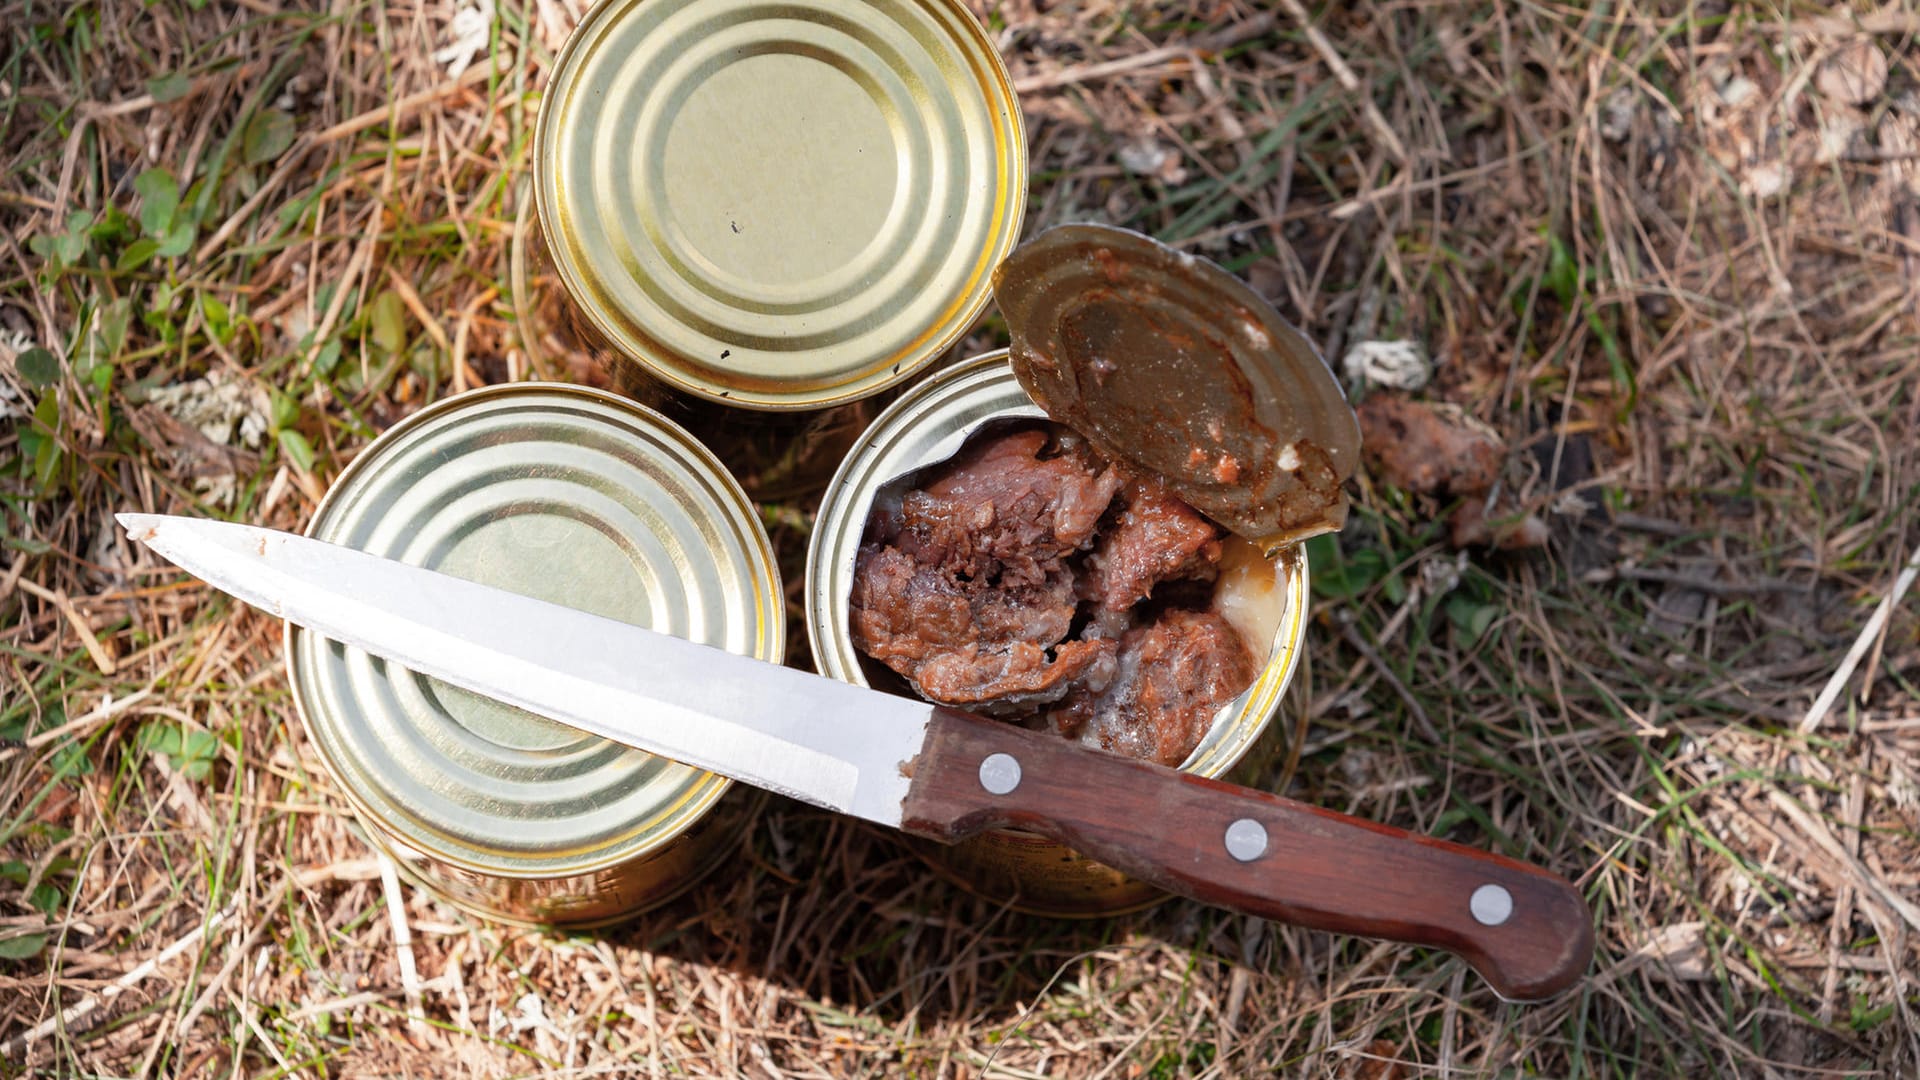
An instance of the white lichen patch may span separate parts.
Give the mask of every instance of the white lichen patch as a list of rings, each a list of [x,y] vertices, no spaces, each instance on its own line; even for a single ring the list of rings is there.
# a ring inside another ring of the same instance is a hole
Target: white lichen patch
[[[0,379],[0,420],[12,420],[23,419],[30,414],[26,403],[22,400],[9,382]],[[23,333],[0,328],[0,349],[8,358],[15,358],[38,345],[31,337]]]
[[[1121,167],[1130,173],[1138,175],[1157,175],[1165,168],[1173,155],[1173,150],[1153,138],[1140,138],[1121,144],[1116,152],[1116,158]]]
[[[1370,384],[1406,390],[1419,390],[1431,379],[1432,365],[1416,342],[1404,340],[1362,342],[1352,347],[1345,356],[1343,366],[1349,381],[1358,384]]]
[[[216,371],[203,378],[154,389],[148,399],[181,423],[197,430],[211,441],[224,445],[260,450],[269,429],[270,402],[265,390],[225,371]]]
[[[204,378],[158,388],[150,392],[149,401],[182,425],[194,429],[213,443],[254,451],[262,449],[270,429],[271,402],[264,389],[240,377],[220,370]],[[195,491],[218,505],[230,505],[238,490],[238,478],[230,469],[194,475]]]
[[[1787,186],[1789,174],[1785,164],[1775,161],[1766,161],[1754,164],[1745,171],[1741,183],[1741,191],[1755,198],[1763,199],[1777,195]]]
[[[476,57],[488,48],[495,13],[492,0],[473,0],[457,8],[448,25],[449,43],[431,54],[434,61],[445,65],[449,77],[457,78],[468,68]]]

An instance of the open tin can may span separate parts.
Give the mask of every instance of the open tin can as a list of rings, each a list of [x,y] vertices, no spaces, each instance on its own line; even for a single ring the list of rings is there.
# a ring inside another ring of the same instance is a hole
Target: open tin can
[[[404,420],[377,439],[337,478],[307,530],[314,537],[774,662],[781,661],[785,641],[783,592],[769,542],[745,494],[707,450],[662,416],[608,393],[558,385],[513,384],[450,397]],[[369,840],[387,852],[413,881],[484,917],[519,923],[584,926],[614,922],[664,901],[695,882],[731,850],[762,796],[721,777],[619,745],[414,673],[289,625],[285,649],[296,710]]]
[[[880,416],[833,478],[820,507],[807,564],[807,617],[816,668],[832,678],[910,694],[903,680],[859,651],[850,611],[860,553],[870,522],[899,479],[951,458],[971,439],[1000,427],[1050,420],[1071,428],[1108,457],[1168,481],[1186,501],[1231,532],[1220,576],[1259,612],[1260,639],[1241,633],[1261,663],[1251,685],[1219,710],[1180,770],[1245,784],[1258,782],[1289,744],[1296,754],[1309,696],[1305,635],[1309,609],[1308,566],[1300,539],[1339,527],[1347,505],[1340,487],[1358,459],[1357,425],[1331,374],[1311,346],[1259,297],[1217,268],[1122,230],[1072,225],[1051,230],[1020,250],[995,276],[1015,345],[945,370],[908,391]],[[1164,900],[1166,894],[1042,837],[1002,828],[953,846],[922,845],[930,864],[959,883],[1022,910],[1051,915],[1104,917]]]
[[[991,297],[990,275],[1018,237],[1025,199],[1026,159],[1020,107],[1003,63],[975,17],[956,0],[799,0],[772,6],[746,0],[600,0],[578,25],[558,57],[538,115],[533,153],[533,227],[516,230],[515,297],[532,342],[580,349],[604,360],[617,387],[659,407],[706,439],[728,434],[729,463],[758,497],[822,482],[870,415],[848,407],[916,377],[958,340]]]

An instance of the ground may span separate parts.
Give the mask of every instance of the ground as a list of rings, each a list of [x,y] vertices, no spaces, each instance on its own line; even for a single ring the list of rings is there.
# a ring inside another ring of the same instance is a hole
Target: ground
[[[1433,375],[1414,391],[1350,383],[1353,398],[1408,394],[1504,446],[1491,489],[1424,492],[1377,457],[1356,476],[1347,529],[1315,544],[1314,697],[1296,771],[1266,778],[1291,796],[1537,862],[1577,881],[1593,907],[1599,951],[1588,979],[1550,1003],[1507,1005],[1447,955],[1263,923],[1181,900],[1123,918],[1074,923],[1016,914],[934,878],[897,836],[776,799],[731,864],[678,901],[607,933],[555,937],[484,923],[413,889],[389,887],[291,713],[276,624],[157,563],[111,525],[114,510],[193,512],[299,529],[341,466],[377,432],[425,402],[483,382],[600,376],[530,341],[509,277],[537,98],[580,2],[0,1],[0,1003],[0,1072],[87,1076],[679,1074],[797,1076],[1907,1076],[1920,1070],[1920,637],[1903,570],[1920,540],[1920,166],[1919,19],[1906,10],[1738,2],[1246,4],[1231,0],[976,6],[1021,89],[1033,162],[1026,232],[1068,219],[1123,223],[1220,262],[1273,300],[1335,363],[1373,342],[1379,371]],[[763,506],[794,600],[812,505],[804,497]],[[1493,511],[1456,549],[1450,514]],[[955,355],[1000,341],[989,318]]]

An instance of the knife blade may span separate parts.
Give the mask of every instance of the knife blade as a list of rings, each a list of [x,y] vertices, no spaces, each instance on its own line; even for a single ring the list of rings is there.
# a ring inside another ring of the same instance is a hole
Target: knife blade
[[[1461,956],[1503,999],[1534,1002],[1563,992],[1587,970],[1593,950],[1592,918],[1580,893],[1566,880],[1527,863],[1081,745],[1067,740],[792,669],[344,547],[265,528],[173,516],[118,514],[129,534],[184,570],[258,608],[353,648],[594,734],[826,808],[949,844],[997,826],[1030,829],[1162,889],[1247,914],[1319,929],[1436,947]]]

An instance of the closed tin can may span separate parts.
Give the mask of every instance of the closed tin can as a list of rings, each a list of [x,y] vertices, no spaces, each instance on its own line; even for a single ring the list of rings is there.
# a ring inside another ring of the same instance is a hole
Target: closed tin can
[[[820,673],[860,685],[899,686],[892,672],[858,653],[848,616],[858,552],[876,498],[890,480],[952,456],[967,438],[999,424],[1047,418],[1020,384],[1003,349],[945,369],[912,388],[881,415],[831,481],[819,509],[807,563],[806,610],[815,666]],[[1196,775],[1247,784],[1261,780],[1296,741],[1306,718],[1308,663],[1304,642],[1308,611],[1308,570],[1303,548],[1290,544],[1267,556],[1243,542],[1225,573],[1240,576],[1243,589],[1270,594],[1272,630],[1266,659],[1252,685],[1220,710],[1207,734],[1179,768]],[[919,848],[932,866],[957,883],[1031,913],[1095,918],[1140,909],[1166,898],[1163,892],[1034,833],[1000,828],[951,846],[922,841]]]
[[[622,389],[648,397],[705,437],[763,431],[729,461],[756,488],[824,479],[868,416],[818,418],[917,377],[960,338],[991,297],[990,275],[1018,237],[1025,196],[1025,144],[1018,101],[1003,63],[977,21],[957,0],[799,0],[772,6],[750,0],[600,0],[568,37],[540,106],[532,156],[535,229],[524,229],[517,304],[527,316],[553,307],[540,282],[557,281],[566,298],[566,339],[605,360]],[[740,409],[797,415],[776,422],[739,416]],[[790,460],[794,443],[816,451],[805,461]],[[529,340],[552,341],[536,324]]]
[[[552,384],[515,384],[464,393],[419,411],[377,438],[337,479],[309,526],[308,535],[775,662],[782,660],[785,639],[783,595],[770,544],[746,496],[709,451],[661,415],[605,392]],[[369,840],[392,855],[413,881],[484,917],[512,922],[577,926],[609,923],[660,903],[694,883],[733,848],[761,795],[717,776],[608,741],[448,685],[289,625],[285,648],[294,701],[305,727]]]

